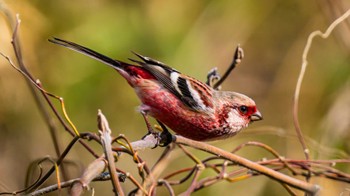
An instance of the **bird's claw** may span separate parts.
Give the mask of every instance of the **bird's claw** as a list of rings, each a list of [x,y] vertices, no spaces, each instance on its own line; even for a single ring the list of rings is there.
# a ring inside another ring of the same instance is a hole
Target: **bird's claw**
[[[168,130],[166,127],[164,127],[166,126],[159,121],[158,122],[161,127],[162,131],[160,132],[154,131],[149,125],[148,129],[148,133],[144,136],[141,138],[143,139],[148,136],[151,135],[157,140],[156,145],[151,149],[153,149],[159,146],[161,147],[165,147],[169,145],[170,143],[174,141],[174,137],[173,136]]]
[[[170,143],[174,141],[174,137],[173,136],[168,130],[166,126],[161,122],[157,120],[158,124],[161,126],[162,130],[162,131],[159,136],[160,136],[159,145],[159,146],[164,147],[165,147],[170,144]]]

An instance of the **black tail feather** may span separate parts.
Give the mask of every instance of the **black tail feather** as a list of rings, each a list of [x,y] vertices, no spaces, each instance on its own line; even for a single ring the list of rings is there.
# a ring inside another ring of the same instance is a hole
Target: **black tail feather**
[[[103,63],[113,67],[113,68],[122,69],[127,64],[110,58],[106,56],[95,51],[80,45],[73,42],[68,41],[58,38],[54,37],[51,39],[49,39],[47,40],[55,44],[63,46],[67,48],[78,52],[93,58]]]

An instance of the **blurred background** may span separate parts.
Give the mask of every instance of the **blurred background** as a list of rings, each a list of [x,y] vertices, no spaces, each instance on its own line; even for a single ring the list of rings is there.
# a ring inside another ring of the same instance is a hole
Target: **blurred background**
[[[114,70],[96,61],[48,42],[47,39],[53,36],[77,42],[116,59],[135,58],[129,51],[134,51],[161,61],[188,75],[204,80],[208,71],[215,66],[222,74],[231,62],[235,47],[239,44],[245,51],[243,62],[233,72],[223,85],[222,89],[244,93],[255,100],[264,117],[263,121],[256,122],[236,137],[212,144],[228,151],[247,141],[258,141],[268,144],[285,157],[293,159],[303,159],[304,155],[295,133],[292,116],[292,100],[301,64],[301,57],[308,35],[315,30],[324,31],[330,23],[350,8],[350,1],[334,0],[305,1],[301,0],[233,1],[229,0],[215,1],[203,1],[153,0],[147,1],[79,0],[73,1],[9,0],[0,2],[1,10],[9,9],[13,17],[17,12],[22,20],[19,32],[25,64],[34,76],[39,79],[47,90],[64,98],[68,114],[80,132],[97,132],[96,118],[97,110],[101,109],[108,119],[114,135],[123,134],[132,141],[139,139],[146,133],[143,119],[136,111],[139,101],[132,89]],[[311,159],[330,159],[349,158],[350,138],[350,18],[344,23],[339,25],[328,39],[315,38],[308,59],[309,63],[301,91],[299,113],[301,127],[311,152]],[[45,156],[56,157],[49,131],[23,77],[9,65],[4,58],[0,58],[0,190],[12,191],[23,188],[28,167],[32,162]],[[233,183],[222,182],[197,192],[192,195],[239,195],[288,195],[280,184],[262,176]],[[78,177],[82,171],[94,158],[77,143],[66,159],[74,163],[69,166],[70,178]],[[322,195],[334,195],[349,194],[350,185],[314,177],[311,181],[322,186]],[[11,30],[3,13],[0,19],[0,51],[14,59],[11,43]],[[236,154],[255,161],[273,156],[263,150],[255,147],[247,147]],[[193,162],[178,150],[168,168],[170,172],[180,168],[193,166]],[[161,148],[146,150],[140,154],[151,166],[163,152]],[[91,184],[98,195],[112,195],[110,182],[97,182]],[[63,150],[71,139],[59,123],[55,120],[58,130],[59,144]],[[128,156],[116,166],[136,174],[137,169]],[[337,169],[350,173],[349,165],[336,165]],[[183,185],[174,188],[177,193],[185,191],[187,187]],[[103,151],[93,141],[90,145],[99,153]],[[203,158],[209,155],[192,150],[198,157]],[[131,190],[133,186],[128,182],[123,185],[126,190]],[[167,192],[162,188],[157,191],[159,195]],[[203,177],[215,174],[207,171]],[[54,178],[49,184],[55,183]]]

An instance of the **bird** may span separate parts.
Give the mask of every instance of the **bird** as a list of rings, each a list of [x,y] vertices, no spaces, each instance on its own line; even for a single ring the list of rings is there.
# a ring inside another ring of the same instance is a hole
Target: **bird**
[[[185,75],[161,62],[134,52],[139,60],[129,59],[132,63],[127,63],[119,60],[115,60],[93,50],[73,42],[54,37],[48,40],[51,42],[88,56],[112,67],[123,77],[134,90],[141,102],[139,107],[139,111],[146,116],[150,116],[154,118],[159,122],[165,125],[177,134],[192,140],[201,141],[208,141],[219,140],[231,137],[235,135],[245,128],[252,122],[262,120],[262,115],[258,109],[253,99],[243,94],[235,92],[217,90],[203,82],[192,77]]]

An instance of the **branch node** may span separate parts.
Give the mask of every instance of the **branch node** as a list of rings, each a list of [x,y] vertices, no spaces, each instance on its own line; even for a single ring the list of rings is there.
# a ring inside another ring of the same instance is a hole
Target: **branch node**
[[[206,168],[204,164],[202,163],[198,163],[200,164],[196,164],[196,168],[201,171],[202,170],[204,170]]]

